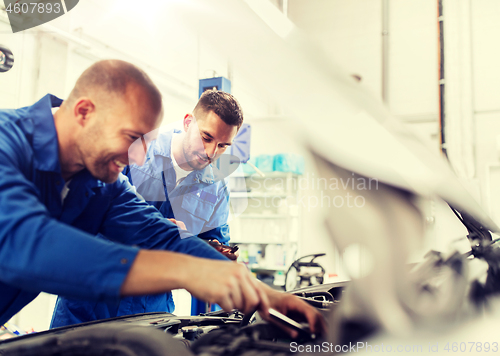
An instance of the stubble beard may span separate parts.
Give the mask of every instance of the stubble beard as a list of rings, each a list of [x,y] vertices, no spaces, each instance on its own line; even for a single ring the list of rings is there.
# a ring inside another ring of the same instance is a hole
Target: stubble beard
[[[88,135],[84,138],[86,142],[86,148],[83,152],[82,150],[83,160],[86,169],[90,172],[93,177],[105,183],[114,183],[118,178],[119,173],[115,174],[111,171],[110,166],[114,158],[111,155],[101,154],[98,149],[94,149],[98,147],[97,142],[99,142],[99,137],[96,132],[90,131]]]
[[[184,142],[183,145],[183,152],[184,158],[186,162],[192,169],[197,170],[201,170],[208,166],[209,162],[208,162],[204,165],[200,165],[198,161],[198,154],[194,152],[188,142]]]

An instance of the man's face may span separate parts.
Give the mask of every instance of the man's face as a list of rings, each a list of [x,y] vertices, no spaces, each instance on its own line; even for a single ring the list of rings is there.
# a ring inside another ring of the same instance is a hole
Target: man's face
[[[231,144],[238,131],[238,127],[233,125],[228,125],[214,112],[211,111],[207,113],[203,112],[197,113],[196,119],[191,115],[187,115],[184,120],[184,127],[186,134],[183,143],[183,150],[186,161],[193,170],[201,170],[218,159]]]
[[[148,109],[138,103],[142,100],[131,89],[124,98],[117,99],[115,104],[106,109],[97,107],[93,117],[83,130],[80,148],[84,165],[95,178],[107,183],[115,182],[119,174],[126,165],[134,163],[142,166],[146,150],[146,140],[155,138],[149,133],[161,124],[161,115],[147,115]]]

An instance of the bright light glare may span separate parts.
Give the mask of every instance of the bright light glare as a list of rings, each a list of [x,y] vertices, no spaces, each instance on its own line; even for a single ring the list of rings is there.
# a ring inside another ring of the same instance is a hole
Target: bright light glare
[[[294,29],[294,24],[268,0],[244,0],[260,18],[277,34],[282,38],[284,38]]]

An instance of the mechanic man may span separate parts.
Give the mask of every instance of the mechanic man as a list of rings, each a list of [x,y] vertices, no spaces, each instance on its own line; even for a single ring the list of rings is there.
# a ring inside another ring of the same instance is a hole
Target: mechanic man
[[[193,111],[185,116],[182,123],[183,130],[169,130],[160,134],[148,149],[146,164],[139,166],[134,164],[125,168],[124,173],[148,203],[157,207],[164,217],[184,223],[188,231],[208,241],[227,257],[233,260],[237,260],[237,254],[231,253],[229,246],[225,245],[230,239],[227,221],[229,213],[229,193],[227,177],[214,164],[231,144],[243,122],[243,114],[240,105],[232,95],[222,91],[208,90],[203,93]],[[174,312],[175,306],[170,292],[167,296],[167,308],[161,311]],[[204,304],[193,298],[193,303]],[[220,165],[229,164],[226,160]]]
[[[226,244],[229,240],[229,228],[227,222],[229,211],[229,192],[224,173],[213,165],[231,144],[243,122],[243,115],[240,105],[232,95],[222,91],[208,90],[203,93],[193,111],[185,116],[183,122],[183,131],[173,129],[159,134],[149,147],[145,164],[141,166],[133,164],[125,168],[124,172],[143,198],[158,209],[165,217],[182,222],[190,232],[205,240],[215,240]],[[235,259],[234,254],[226,254],[231,259]]]
[[[0,110],[0,325],[8,320],[42,291],[81,299],[116,301],[118,297],[162,293],[178,288],[184,288],[197,297],[219,305],[226,310],[237,308],[247,313],[257,306],[264,317],[268,317],[268,307],[272,306],[284,313],[299,312],[308,320],[314,331],[321,327],[323,320],[317,311],[298,298],[274,291],[251,277],[245,266],[227,261],[218,261],[197,257],[203,254],[214,259],[226,258],[194,236],[184,238],[175,224],[162,217],[158,211],[138,198],[128,180],[120,173],[129,160],[139,165],[143,164],[146,143],[131,145],[160,125],[162,117],[161,94],[145,73],[133,65],[122,61],[111,60],[95,63],[81,75],[67,100],[63,101],[49,94],[32,106],[14,110]]]
[[[228,201],[229,195],[227,184],[221,171],[211,165],[231,144],[243,121],[243,115],[240,105],[233,96],[222,91],[209,90],[203,93],[192,113],[185,116],[183,122],[184,131],[172,130],[160,133],[149,145],[145,163],[141,166],[134,164],[126,167],[124,171],[141,196],[151,205],[155,206],[164,216],[179,224],[184,224],[187,229],[182,235],[194,234],[203,239],[219,241],[225,244],[229,239],[229,229],[227,222],[229,211]],[[57,327],[104,318],[147,312],[174,312],[175,306],[171,291],[165,294],[122,298],[119,305],[102,302],[98,303],[73,299],[60,296],[57,301],[52,321],[51,327]],[[234,254],[226,252],[226,256],[232,259],[237,259]],[[217,245],[222,249],[224,245]]]

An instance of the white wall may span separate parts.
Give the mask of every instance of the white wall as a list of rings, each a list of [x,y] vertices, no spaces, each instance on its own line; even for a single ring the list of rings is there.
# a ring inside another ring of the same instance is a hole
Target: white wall
[[[498,189],[500,182],[497,170],[488,168],[491,166],[495,167],[500,164],[499,148],[497,141],[500,134],[500,84],[500,46],[497,39],[500,34],[500,25],[496,16],[500,10],[500,5],[497,1],[479,0],[470,1],[469,9],[472,20],[471,40],[473,80],[472,84],[473,98],[473,110],[475,126],[473,130],[475,145],[475,162],[476,176],[480,183],[482,201],[489,209],[496,222],[500,224],[500,195]]]
[[[14,67],[0,77],[0,108],[8,108],[19,107],[31,104],[35,90],[37,66],[33,65],[33,58],[36,52],[36,34],[22,32],[13,35],[8,24],[0,19],[0,43],[6,46],[12,50],[15,58]]]
[[[311,37],[325,52],[333,63],[338,64],[349,73],[361,75],[363,84],[367,86],[375,95],[381,96],[381,75],[380,77],[382,43],[381,38],[382,27],[381,20],[381,1],[359,0],[344,1],[340,0],[290,0],[289,5],[289,17],[299,28],[307,32]]]
[[[389,51],[388,60],[387,105],[391,113],[407,124],[412,129],[429,138],[431,149],[438,153],[438,129],[437,38],[436,34],[437,8],[434,0],[412,0],[408,1],[389,1],[388,41]],[[292,21],[314,39],[325,52],[334,64],[338,65],[349,73],[360,75],[362,79],[360,84],[382,100],[382,83],[383,79],[382,64],[382,5],[383,1],[361,0],[346,1],[334,0],[289,0],[289,16]],[[336,253],[331,247],[331,242],[322,225],[319,208],[304,223],[307,227],[306,239],[312,239],[312,246],[324,246],[330,259],[328,265],[334,272],[343,275],[344,271]],[[434,234],[430,233],[426,241],[427,246],[434,243]],[[313,163],[309,161],[306,166],[309,172],[314,172]]]
[[[446,100],[446,135],[448,152],[454,170],[469,186],[473,194],[499,223],[500,220],[500,167],[499,161],[500,113],[500,68],[500,44],[496,40],[500,34],[500,26],[497,18],[500,4],[494,0],[452,0],[444,2],[444,13]],[[429,138],[429,148],[439,155],[438,37],[437,0],[413,0],[405,1],[389,0],[389,24],[388,87],[387,105],[391,112],[412,130]],[[382,1],[362,0],[343,1],[329,0],[289,0],[289,16],[294,23],[312,37],[331,59],[349,73],[362,75],[361,84],[377,96],[382,96]],[[453,233],[457,230],[464,232],[444,213],[445,209],[423,209],[427,216],[428,237],[424,248],[444,248],[449,240],[458,237]],[[312,224],[310,235],[316,235]]]

